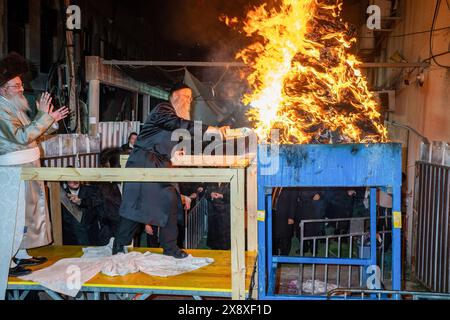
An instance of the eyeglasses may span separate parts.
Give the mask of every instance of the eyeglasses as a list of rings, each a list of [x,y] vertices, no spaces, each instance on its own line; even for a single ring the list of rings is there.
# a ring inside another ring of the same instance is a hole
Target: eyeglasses
[[[24,88],[23,84],[18,84],[14,85],[6,86],[6,88],[10,88],[19,89]]]

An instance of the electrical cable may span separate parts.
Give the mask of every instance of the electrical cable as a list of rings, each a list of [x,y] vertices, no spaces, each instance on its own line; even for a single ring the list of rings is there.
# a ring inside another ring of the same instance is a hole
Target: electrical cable
[[[450,50],[439,54],[436,54],[427,58],[421,61],[424,62],[428,61],[430,60],[436,57],[437,57],[445,55],[450,54]]]
[[[437,66],[444,68],[450,68],[450,66],[446,66],[439,63],[433,53],[433,31],[430,33],[429,46],[431,58]],[[441,0],[437,0],[435,8],[435,10],[432,22],[431,29],[432,30],[434,29],[439,12],[440,7],[441,3]]]

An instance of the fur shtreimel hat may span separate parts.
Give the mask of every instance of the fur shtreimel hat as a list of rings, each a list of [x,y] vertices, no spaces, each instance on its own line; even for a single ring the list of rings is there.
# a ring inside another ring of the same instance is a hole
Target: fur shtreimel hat
[[[28,72],[29,68],[28,67],[28,63],[24,57],[14,51],[7,55],[7,56],[0,60],[0,86],[4,85],[5,83],[14,78],[22,75]]]
[[[169,100],[172,97],[173,93],[179,90],[185,89],[189,89],[192,90],[189,86],[181,82],[179,83],[177,83],[171,87],[169,94]]]

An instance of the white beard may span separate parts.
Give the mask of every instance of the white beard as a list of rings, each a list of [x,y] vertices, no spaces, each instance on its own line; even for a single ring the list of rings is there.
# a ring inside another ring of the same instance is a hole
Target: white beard
[[[15,106],[17,110],[25,113],[26,112],[31,110],[29,106],[28,100],[27,100],[23,94],[17,94],[11,98],[7,98],[10,103]]]
[[[182,112],[179,116],[184,119],[186,120],[190,120],[190,113],[188,112]]]
[[[188,106],[174,107],[178,116],[183,119],[188,120],[190,120],[190,105],[186,105]]]

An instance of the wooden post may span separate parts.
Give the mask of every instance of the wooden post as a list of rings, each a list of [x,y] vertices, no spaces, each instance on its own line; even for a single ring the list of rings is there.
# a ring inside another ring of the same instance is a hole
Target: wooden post
[[[146,123],[145,122],[150,112],[150,99],[151,99],[150,95],[146,94],[144,95],[143,96],[143,107],[142,122]]]
[[[246,274],[245,247],[245,184],[245,169],[234,169],[235,173],[230,182],[231,206],[231,254],[232,294],[232,300],[245,300],[245,296],[246,290],[245,286]]]
[[[247,216],[247,252],[253,252],[256,256],[258,249],[258,232],[257,209],[257,164],[254,160],[246,170],[246,184],[247,192],[246,196]],[[256,267],[254,282],[255,280],[251,298],[258,299],[258,271]]]
[[[247,169],[247,207],[247,250],[256,252],[258,248],[258,243],[257,228],[258,230],[257,221],[257,167],[255,163],[252,163]]]
[[[7,11],[6,5],[6,1],[0,1],[0,28],[3,30],[7,30],[7,18],[6,9]],[[6,36],[6,32],[2,31],[4,32],[0,32],[0,52],[1,56],[5,56],[7,52],[7,43],[6,45],[7,40]]]
[[[100,114],[99,110],[100,102],[100,80],[90,80],[89,83],[89,132],[91,136],[96,136],[98,132],[98,124],[100,120]]]
[[[59,246],[63,245],[62,228],[62,215],[61,211],[60,192],[60,182],[48,182],[49,189],[50,193],[50,203],[51,217],[52,225],[53,241],[53,245]]]
[[[40,67],[41,55],[41,1],[29,1],[29,23],[25,26],[26,34],[26,56],[30,61]]]

